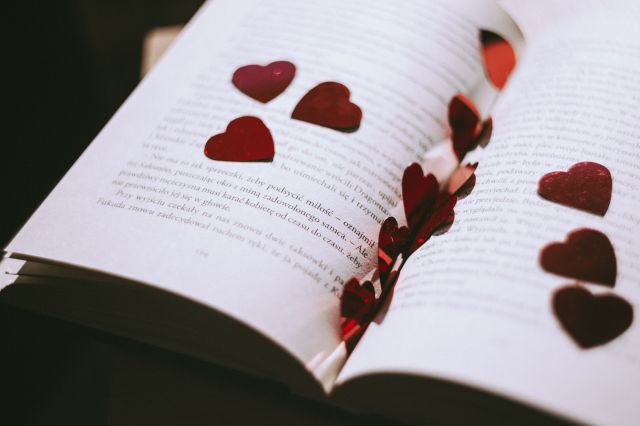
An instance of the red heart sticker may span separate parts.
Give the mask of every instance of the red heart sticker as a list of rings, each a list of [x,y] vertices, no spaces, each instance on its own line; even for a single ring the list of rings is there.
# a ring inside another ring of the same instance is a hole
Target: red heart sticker
[[[397,221],[394,217],[388,217],[383,223],[379,232],[378,245],[378,270],[382,278],[381,282],[385,282],[391,266],[396,258],[405,248],[409,238],[409,229],[405,226],[399,227]]]
[[[432,210],[438,195],[439,185],[437,180],[433,174],[424,175],[422,168],[418,163],[414,163],[405,169],[402,180],[402,187],[403,203],[408,225],[412,230],[419,226],[421,220],[427,211]]]
[[[251,116],[244,116],[232,120],[228,125],[225,132],[211,137],[207,142],[205,146],[204,152],[207,157],[214,160],[225,161],[247,162],[254,161],[272,161],[275,154],[274,142],[269,130],[259,118]]]
[[[539,180],[538,191],[539,195],[551,201],[567,206],[600,215],[605,215],[610,203],[612,192],[612,178],[608,169],[603,165],[592,162],[581,162],[571,166],[567,172],[557,171],[546,174]]]
[[[297,104],[292,114],[291,118],[346,132],[356,131],[360,124],[362,116],[362,111],[358,106],[350,101],[350,92],[346,86],[336,82],[324,82],[310,90]]]
[[[617,266],[614,248],[605,234],[592,229],[582,228],[569,233],[565,242],[552,243],[543,248],[540,258],[541,267],[549,272],[574,279],[587,281],[607,286],[614,287],[617,273]]]
[[[295,75],[296,70],[295,65],[287,61],[277,61],[265,66],[257,65],[249,65],[238,68],[234,73],[232,79],[232,83],[243,93],[252,98],[261,102],[266,103],[278,96],[289,86]]]
[[[480,114],[471,100],[464,95],[458,94],[450,100],[448,111],[448,120],[451,131],[451,138],[454,152],[460,162],[466,154],[477,146],[478,141],[478,137],[481,133],[483,126],[480,118]]]
[[[624,299],[611,293],[600,295],[594,295],[587,289],[579,285],[568,285],[556,290],[552,299],[553,310],[562,327],[582,349],[586,349],[607,343],[619,336],[630,327],[633,321],[633,307]]]
[[[482,49],[482,53],[485,71],[488,78],[498,89],[502,89],[516,64],[516,57],[515,52],[509,42],[499,35],[493,32],[486,30],[480,30],[480,40]]]

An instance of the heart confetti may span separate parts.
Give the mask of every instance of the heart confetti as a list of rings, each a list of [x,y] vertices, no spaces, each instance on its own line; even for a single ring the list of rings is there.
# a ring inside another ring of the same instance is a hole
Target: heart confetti
[[[228,125],[225,132],[212,136],[205,145],[204,152],[207,157],[214,160],[225,161],[247,162],[254,161],[272,161],[275,154],[274,142],[269,130],[259,118],[251,116],[244,116],[232,120]]]
[[[549,272],[574,279],[587,281],[611,287],[615,286],[617,266],[614,248],[605,234],[592,229],[583,228],[571,232],[567,237],[566,242],[552,243],[543,248],[540,258],[541,267]]]
[[[485,71],[488,78],[498,89],[502,89],[506,83],[508,78],[516,64],[516,57],[515,52],[509,42],[499,35],[493,32],[486,30],[480,30],[480,40]]]
[[[551,201],[567,206],[604,216],[608,209],[612,193],[612,177],[608,169],[603,165],[592,162],[582,162],[572,165],[567,172],[557,171],[546,174],[539,180],[538,191],[539,195]]]
[[[380,230],[378,241],[378,271],[385,282],[393,263],[399,254],[404,251],[409,239],[409,231],[408,227],[404,226],[399,227],[397,220],[393,217],[388,217],[383,223]]]
[[[292,114],[292,118],[299,120],[345,132],[351,132],[357,130],[360,125],[362,117],[362,111],[358,106],[350,101],[350,90],[345,86],[336,82],[324,82],[310,90],[297,104]]]
[[[439,189],[439,185],[437,180],[433,174],[424,175],[422,168],[418,163],[414,163],[405,169],[402,180],[402,190],[404,209],[408,225],[412,230],[418,226],[425,213],[431,210],[435,204]]]
[[[232,79],[232,83],[244,94],[260,102],[267,103],[282,93],[287,88],[294,78],[296,71],[295,65],[287,61],[276,61],[265,66],[257,65],[249,65],[238,68],[234,73]]]
[[[371,281],[366,281],[361,285],[356,277],[352,277],[344,286],[341,301],[341,315],[346,318],[355,319],[361,324],[368,316],[375,302],[375,291]]]
[[[586,349],[607,343],[619,336],[630,327],[633,321],[633,307],[624,299],[611,293],[600,295],[594,295],[584,287],[576,284],[562,287],[555,291],[552,300],[552,308],[562,327],[582,349]]]
[[[480,114],[471,100],[465,96],[458,94],[450,100],[448,111],[448,120],[452,135],[451,136],[454,152],[460,162],[468,152],[476,147],[479,141],[478,137],[481,133],[483,126],[480,118]]]
[[[425,243],[433,234],[441,228],[449,226],[452,224],[455,216],[453,214],[454,208],[457,202],[457,197],[455,196],[450,197],[442,192],[436,204],[437,206],[433,212],[417,231],[416,236],[408,252],[410,254],[412,253]]]

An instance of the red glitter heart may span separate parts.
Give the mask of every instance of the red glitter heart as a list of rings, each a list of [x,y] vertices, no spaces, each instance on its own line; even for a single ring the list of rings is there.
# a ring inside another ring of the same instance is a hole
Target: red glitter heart
[[[555,291],[553,296],[552,303],[553,310],[562,327],[582,349],[586,349],[607,343],[616,338],[629,328],[633,321],[633,307],[624,299],[611,293],[600,295],[594,295],[587,289],[579,285],[567,285]]]
[[[359,280],[354,277],[349,280],[345,285],[341,297],[341,324],[342,338],[346,345],[347,353],[351,353],[376,313],[375,309],[376,305],[375,291],[372,283],[367,281],[360,285]]]
[[[516,57],[515,52],[509,42],[496,33],[486,30],[480,30],[480,38],[483,60],[486,74],[488,78],[498,89],[502,89],[506,83],[508,78],[516,64]]]
[[[274,142],[269,130],[259,118],[251,116],[244,116],[232,120],[228,125],[225,132],[211,137],[207,142],[205,146],[204,152],[207,157],[214,160],[227,161],[247,162],[252,161],[272,161],[275,154]]]
[[[402,189],[403,201],[405,213],[409,227],[412,230],[419,226],[422,219],[428,211],[432,209],[438,195],[439,185],[437,180],[433,174],[424,175],[422,168],[418,163],[414,163],[405,169],[402,180]]]
[[[409,229],[405,226],[399,227],[397,221],[394,217],[388,217],[383,223],[379,232],[378,245],[378,270],[381,276],[383,282],[385,282],[392,264],[396,258],[404,249],[408,243],[409,235]]]
[[[348,132],[355,131],[359,127],[362,116],[362,111],[358,106],[350,101],[350,90],[345,86],[336,82],[324,82],[310,90],[297,104],[292,114],[292,118],[300,120],[341,131]]]
[[[458,94],[449,102],[448,116],[448,120],[451,131],[451,138],[454,152],[460,162],[467,153],[476,147],[479,141],[478,137],[481,133],[483,126],[480,118],[480,114],[471,100],[464,95]]]
[[[567,172],[557,171],[546,174],[539,180],[538,191],[539,195],[551,201],[564,205],[600,215],[605,215],[610,203],[612,192],[612,178],[608,169],[603,165],[592,162],[581,162],[571,166]]]
[[[412,253],[425,243],[434,233],[434,232],[443,227],[450,226],[453,221],[454,215],[452,214],[458,198],[454,196],[449,197],[447,194],[441,193],[436,204],[437,206],[432,213],[419,229],[413,242],[408,252],[408,255]]]
[[[243,93],[252,98],[261,102],[266,103],[273,99],[283,92],[289,85],[294,78],[296,70],[295,65],[287,61],[277,61],[265,66],[257,65],[249,65],[238,68],[234,73],[232,79],[232,83]]]
[[[569,233],[565,242],[552,243],[543,248],[540,258],[541,267],[549,272],[574,279],[587,281],[607,286],[614,287],[617,273],[617,266],[614,248],[605,234],[592,229],[582,228]]]

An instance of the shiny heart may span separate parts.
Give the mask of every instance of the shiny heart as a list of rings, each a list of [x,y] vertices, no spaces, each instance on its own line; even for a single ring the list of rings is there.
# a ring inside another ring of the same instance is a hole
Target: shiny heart
[[[259,118],[251,116],[244,116],[232,120],[228,125],[225,132],[212,136],[205,145],[204,152],[207,157],[214,160],[225,161],[247,162],[254,161],[272,161],[275,154],[274,142],[269,130]]]
[[[418,230],[408,252],[409,256],[412,253],[425,243],[435,232],[444,227],[450,226],[453,222],[455,216],[453,215],[454,209],[458,199],[456,196],[450,196],[444,193],[440,193],[433,212],[423,223]]]
[[[296,70],[295,65],[287,61],[276,61],[265,66],[257,65],[249,65],[238,68],[234,73],[232,79],[232,83],[243,93],[252,98],[261,102],[266,103],[278,96],[289,86],[295,75]]]
[[[480,30],[480,41],[482,49],[482,54],[485,71],[488,78],[498,89],[502,89],[506,83],[508,78],[516,64],[516,57],[515,52],[509,42],[496,33],[486,30]]]
[[[291,118],[346,132],[356,131],[360,124],[362,116],[362,111],[358,106],[350,101],[350,92],[346,86],[336,82],[324,82],[310,90],[297,104],[292,114]]]
[[[587,281],[611,287],[615,285],[617,270],[617,266],[614,248],[605,234],[592,229],[582,228],[569,233],[565,242],[552,243],[543,248],[540,258],[541,267],[549,272],[574,279]]]
[[[539,180],[538,191],[539,195],[551,201],[564,205],[600,215],[605,215],[610,203],[612,192],[612,178],[608,169],[603,165],[592,162],[581,162],[571,166],[567,172],[557,171],[546,174]]]
[[[437,180],[433,174],[424,175],[422,168],[419,164],[414,163],[405,169],[402,180],[402,192],[404,209],[409,229],[413,230],[419,226],[422,219],[433,207],[438,195],[439,185]]]
[[[562,327],[582,349],[586,349],[607,343],[616,338],[629,328],[633,321],[633,307],[624,299],[611,293],[600,295],[594,295],[587,289],[579,285],[569,285],[556,290],[553,296],[552,303],[553,310]]]
[[[383,223],[380,230],[378,241],[378,270],[382,279],[381,281],[386,282],[391,266],[399,254],[404,251],[409,239],[409,231],[408,227],[404,226],[399,227],[397,221],[394,217],[388,217]]]
[[[464,95],[458,94],[450,101],[448,109],[448,120],[451,132],[451,138],[454,152],[460,162],[467,153],[476,147],[479,141],[478,137],[481,133],[483,127],[479,112],[471,100]]]
[[[344,285],[341,297],[341,315],[346,318],[356,320],[360,325],[368,321],[375,305],[375,291],[373,285],[370,281],[366,281],[361,285],[358,279],[353,277]]]

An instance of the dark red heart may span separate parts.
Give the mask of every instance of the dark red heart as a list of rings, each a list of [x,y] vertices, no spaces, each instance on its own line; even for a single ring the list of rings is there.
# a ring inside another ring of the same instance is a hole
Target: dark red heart
[[[270,131],[259,118],[251,116],[244,116],[232,120],[228,125],[225,132],[211,137],[207,142],[205,146],[204,152],[207,157],[214,160],[227,161],[247,162],[252,161],[271,161],[275,154],[274,143]]]
[[[405,169],[402,180],[402,192],[404,209],[409,229],[413,230],[419,226],[422,219],[433,207],[438,195],[439,185],[437,180],[433,174],[424,175],[422,168],[418,163],[414,163]]]
[[[516,64],[516,57],[515,52],[509,42],[496,33],[486,30],[480,30],[480,39],[485,72],[488,78],[498,89],[502,89]]]
[[[360,124],[362,116],[362,111],[358,106],[350,101],[350,92],[346,86],[336,82],[324,82],[310,90],[297,104],[292,114],[292,118],[304,121],[337,130],[348,132],[357,130]]]
[[[541,266],[547,271],[558,275],[614,287],[617,273],[617,266],[614,248],[606,235],[598,231],[591,229],[582,228],[571,232],[567,237],[566,242],[552,243],[543,248],[540,258]]]
[[[557,171],[546,174],[539,180],[538,191],[539,195],[551,201],[564,205],[600,215],[605,215],[610,203],[612,192],[612,178],[608,169],[603,165],[592,162],[580,162],[571,166],[567,172]]]
[[[457,201],[457,197],[442,193],[441,193],[438,198],[435,209],[432,213],[417,231],[416,236],[408,252],[409,256],[412,253],[425,243],[435,232],[443,227],[450,226],[454,219],[453,211]]]
[[[399,227],[397,221],[394,217],[388,217],[383,223],[379,232],[378,245],[378,270],[382,278],[382,282],[386,282],[390,268],[398,255],[403,252],[408,242],[409,236],[409,231],[408,227],[404,226]]]
[[[360,338],[363,334],[374,315],[376,302],[375,295],[375,291],[372,283],[367,281],[360,285],[359,280],[354,277],[349,280],[345,285],[341,297],[341,325],[342,337],[348,353],[352,352]]]
[[[257,65],[249,65],[238,68],[234,73],[232,79],[232,83],[243,93],[252,98],[261,102],[266,103],[273,99],[283,92],[289,85],[294,78],[296,70],[295,65],[287,61],[277,61],[265,66]]]
[[[482,125],[480,114],[471,100],[464,95],[458,94],[452,98],[449,104],[448,113],[448,119],[451,132],[451,138],[454,152],[460,162],[468,152],[475,148],[479,142],[478,137],[481,133]]]
[[[366,281],[361,285],[358,279],[353,277],[344,285],[341,300],[341,315],[346,318],[351,319],[355,319],[358,323],[362,324],[369,319],[375,304],[375,291],[373,285],[370,281]]]
[[[552,301],[553,310],[562,327],[582,349],[586,349],[607,343],[616,338],[629,328],[633,321],[633,307],[624,299],[611,293],[600,295],[594,295],[587,289],[579,285],[569,285],[558,289],[554,293]]]

